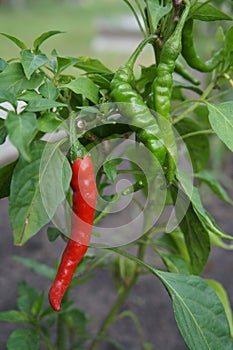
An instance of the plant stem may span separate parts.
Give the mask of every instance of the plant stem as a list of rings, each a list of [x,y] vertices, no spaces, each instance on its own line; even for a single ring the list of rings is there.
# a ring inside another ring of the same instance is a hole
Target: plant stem
[[[142,32],[143,36],[146,37],[146,34],[144,28],[143,28],[139,18],[136,11],[132,5],[129,1],[130,0],[123,0],[123,2],[125,2],[129,7],[133,13],[133,15],[134,15],[139,27],[141,32]]]
[[[54,346],[51,344],[49,339],[45,333],[44,334],[43,330],[40,329],[39,331],[41,335],[41,336],[43,339],[43,341],[45,345],[48,350],[55,350]]]
[[[66,341],[67,341],[66,333],[64,325],[66,324],[64,319],[64,315],[63,314],[59,314],[61,315],[58,315],[57,324],[57,339],[56,343],[57,347],[58,350],[63,350],[65,349],[67,345]]]
[[[105,337],[108,330],[112,323],[115,319],[115,317],[118,311],[127,298],[130,293],[138,278],[142,267],[136,266],[134,273],[128,285],[124,287],[122,291],[119,295],[103,322],[97,335],[90,345],[88,350],[97,350],[103,338]],[[138,255],[138,259],[143,259],[145,254],[147,245],[146,246],[145,240],[144,242],[139,244]]]
[[[56,344],[57,350],[62,350],[66,349],[67,345],[67,340],[66,325],[65,314],[59,314],[57,320],[57,330],[56,334],[57,334]],[[68,297],[69,291],[68,289],[63,298],[63,300],[64,302],[68,300]]]
[[[206,130],[201,130],[193,132],[191,132],[182,136],[178,137],[177,140],[181,140],[191,137],[204,134],[215,134],[215,133],[212,129],[208,129]]]
[[[181,115],[174,120],[173,124],[175,124],[179,122],[179,121],[183,119],[197,108],[201,102],[201,100],[205,100],[212,90],[214,88],[215,84],[214,82],[211,82],[204,91],[201,97],[200,101],[195,103],[184,111]]]
[[[135,2],[138,8],[140,13],[143,20],[147,35],[151,34],[150,33],[150,31],[147,23],[147,19],[143,10],[140,4],[139,0],[135,0]]]

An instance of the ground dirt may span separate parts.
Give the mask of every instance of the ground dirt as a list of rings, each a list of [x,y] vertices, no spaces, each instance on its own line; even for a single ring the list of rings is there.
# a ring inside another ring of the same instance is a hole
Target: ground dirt
[[[12,256],[17,255],[37,259],[52,266],[64,247],[64,243],[60,240],[52,244],[47,241],[45,230],[43,230],[23,247],[14,247],[8,213],[8,199],[3,199],[0,203],[0,230],[1,234],[0,259],[0,311],[14,309],[16,305],[17,284],[22,278],[41,290],[49,290],[50,282],[28,270],[14,260]],[[154,350],[183,350],[187,348],[176,325],[169,296],[159,281],[151,274],[140,278],[130,296],[124,305],[122,309],[130,309],[137,315],[142,323],[145,339],[152,344]],[[83,285],[77,286],[73,294],[76,305],[91,315],[91,327],[93,334],[97,331],[109,308],[113,303],[116,297],[116,291],[112,281],[111,271],[104,269],[96,272],[95,277]],[[233,305],[233,265],[232,252],[214,248],[210,256],[206,267],[202,275],[209,278],[214,278],[223,284],[227,291],[232,305]],[[141,350],[140,339],[130,318],[117,321],[109,331],[109,335],[118,341],[128,350]],[[214,197],[208,204],[208,209],[215,218],[218,224],[228,233],[232,233],[232,208]],[[17,326],[1,322],[0,327],[0,350],[6,350],[6,341],[9,335]],[[228,163],[227,174],[232,178],[233,169],[232,162]],[[102,344],[99,349],[104,350],[115,349],[113,345]]]

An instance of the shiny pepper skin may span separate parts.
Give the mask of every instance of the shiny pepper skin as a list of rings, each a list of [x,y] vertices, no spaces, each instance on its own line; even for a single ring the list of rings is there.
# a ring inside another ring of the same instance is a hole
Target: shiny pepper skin
[[[185,1],[185,7],[173,33],[163,45],[158,66],[157,67],[157,73],[153,85],[154,107],[158,115],[158,121],[163,137],[164,143],[168,151],[167,167],[168,165],[167,176],[168,182],[170,182],[174,179],[177,161],[177,152],[174,133],[173,135],[171,116],[170,114],[171,106],[171,99],[173,79],[172,75],[175,69],[177,59],[181,52],[182,46],[181,40],[182,36],[182,32],[190,7],[189,1]]]
[[[197,53],[195,48],[193,36],[193,19],[189,19],[185,24],[184,29],[182,35],[182,54],[189,66],[201,72],[210,72],[212,71],[223,61],[224,57],[224,51],[223,49],[219,49],[208,61],[203,61]]]
[[[112,101],[116,102],[121,115],[127,118],[127,122],[132,130],[136,131],[137,137],[153,154],[162,166],[166,155],[166,150],[162,141],[162,135],[157,122],[155,118],[142,98],[132,87],[133,75],[133,65],[138,55],[149,39],[142,41],[129,59],[126,64],[122,65],[116,72],[110,85],[111,95]]]
[[[71,223],[71,236],[63,253],[56,277],[52,286],[49,292],[49,300],[52,307],[56,312],[60,311],[60,303],[66,291],[69,286],[77,266],[85,254],[87,250],[90,241],[95,210],[97,193],[94,171],[92,161],[89,155],[86,155],[83,159],[79,158],[71,165],[72,171],[71,187],[73,191],[73,201]]]

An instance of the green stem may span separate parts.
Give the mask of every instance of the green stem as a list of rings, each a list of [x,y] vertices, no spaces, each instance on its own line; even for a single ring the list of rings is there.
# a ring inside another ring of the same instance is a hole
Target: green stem
[[[154,41],[156,39],[156,35],[151,35],[145,38],[145,39],[141,41],[135,50],[131,55],[127,61],[125,65],[131,69],[133,69],[135,62],[139,55],[142,51],[145,46],[150,42]]]
[[[143,20],[147,35],[150,33],[149,28],[147,23],[147,19],[143,10],[140,4],[139,0],[135,0],[135,2],[138,8],[140,13]]]
[[[86,156],[86,151],[85,149],[79,141],[77,136],[76,127],[76,122],[75,118],[76,114],[77,113],[73,112],[71,113],[70,114],[70,136],[69,134],[70,142],[69,159],[72,163],[73,162],[78,158],[84,158],[85,154]]]
[[[215,99],[221,98],[225,95],[231,92],[232,92],[232,88],[225,90],[217,94],[215,94],[215,95],[208,98],[208,102],[209,102]]]
[[[54,346],[51,344],[49,338],[48,339],[47,335],[45,335],[43,331],[40,329],[39,331],[43,340],[43,341],[45,345],[48,350],[55,350]]]
[[[59,314],[58,316],[57,323],[57,339],[56,343],[57,347],[58,350],[63,350],[65,349],[67,345],[66,340],[67,340],[65,326],[66,322],[65,324],[64,316],[63,314]]]
[[[67,345],[67,338],[65,314],[59,314],[57,320],[57,333],[56,331],[57,337],[56,342],[57,350],[62,350],[66,349]],[[68,300],[69,290],[70,289],[68,289],[63,298],[63,302],[65,302]]]
[[[130,10],[133,12],[133,16],[134,15],[140,29],[140,30],[144,36],[145,38],[146,34],[144,28],[143,28],[139,18],[136,11],[132,5],[129,1],[130,0],[122,0],[129,6]]]
[[[94,220],[94,225],[95,225],[109,214],[109,210],[113,207],[111,206],[114,206],[116,202],[115,200],[111,201],[104,207],[104,208],[101,212]],[[118,197],[117,195],[116,199]]]
[[[189,133],[184,135],[177,138],[177,140],[181,140],[191,137],[204,134],[215,134],[215,133],[212,129],[208,129],[206,130],[202,130],[194,132]]]
[[[213,83],[212,81],[204,91],[199,102],[194,103],[193,105],[188,108],[178,117],[174,120],[173,124],[175,124],[182,120],[183,119],[192,112],[200,105],[201,101],[204,101],[213,89],[215,85],[214,81]]]
[[[115,319],[116,315],[120,308],[127,298],[136,282],[139,276],[141,271],[141,267],[137,266],[136,267],[134,273],[128,285],[124,287],[122,291],[118,296],[118,297],[103,322],[97,335],[90,345],[88,350],[97,350],[102,340],[106,335],[107,332],[109,328]],[[137,254],[138,259],[143,260],[146,250],[147,245],[146,245],[144,240],[144,242],[139,244],[138,255]]]

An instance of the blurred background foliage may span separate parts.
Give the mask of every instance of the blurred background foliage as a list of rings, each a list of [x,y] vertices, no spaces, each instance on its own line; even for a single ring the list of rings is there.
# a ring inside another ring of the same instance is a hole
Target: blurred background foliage
[[[0,31],[17,37],[30,46],[33,40],[43,32],[51,30],[59,30],[64,31],[64,34],[58,35],[49,40],[44,44],[42,49],[48,54],[55,48],[62,56],[75,56],[86,55],[98,57],[111,66],[119,64],[118,58],[116,56],[116,49],[112,55],[110,46],[106,51],[102,50],[98,51],[95,47],[94,39],[98,36],[101,31],[101,25],[105,20],[109,23],[115,19],[125,15],[131,15],[127,6],[120,0],[87,0],[83,1],[75,0],[67,0],[63,1],[59,0],[0,0]],[[0,56],[7,59],[19,53],[18,48],[6,38],[0,37]],[[118,55],[121,56],[120,50]]]
[[[86,55],[99,58],[107,65],[111,68],[116,68],[127,58],[129,54],[141,39],[140,31],[137,29],[137,25],[126,4],[121,0],[86,0],[84,1],[78,0],[0,0],[0,32],[4,32],[17,37],[23,41],[30,47],[35,37],[39,36],[43,32],[50,30],[61,30],[65,33],[54,37],[43,45],[43,49],[48,55],[55,47],[60,55],[67,56],[75,56]],[[19,54],[18,48],[4,37],[0,37],[0,56],[6,59],[11,58]],[[207,45],[204,50],[211,49],[213,44],[215,35],[218,27],[218,23],[214,23],[212,32],[213,40],[204,43],[202,39],[207,39],[202,35],[203,29],[203,23],[198,22],[201,24],[196,29],[200,37],[200,43],[198,40],[198,46]],[[223,1],[215,0],[210,2],[221,8],[226,6],[232,10],[233,6],[233,1],[229,0]]]

